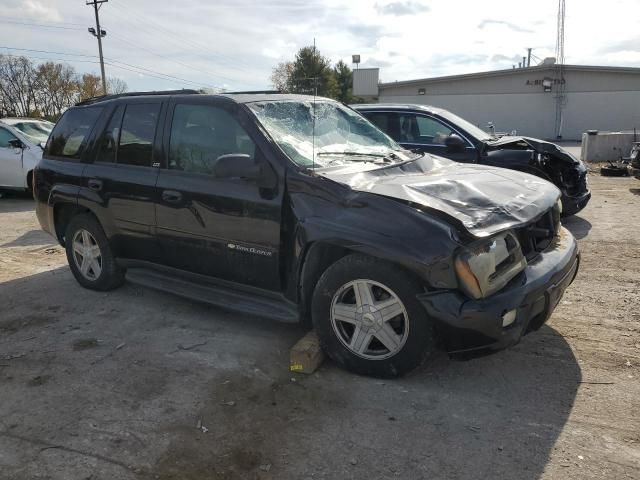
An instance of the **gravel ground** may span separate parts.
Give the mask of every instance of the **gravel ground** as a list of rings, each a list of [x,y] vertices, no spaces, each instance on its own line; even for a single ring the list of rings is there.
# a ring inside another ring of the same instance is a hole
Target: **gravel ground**
[[[640,479],[640,181],[628,178],[606,178],[590,174],[594,198],[583,213],[564,222],[579,240],[583,256],[580,273],[547,325],[507,351],[463,362],[440,355],[411,375],[392,382],[350,375],[327,362],[312,376],[293,376],[288,371],[288,350],[304,332],[298,327],[242,316],[129,284],[107,295],[82,289],[73,279],[61,248],[38,228],[31,199],[14,197],[0,199],[0,479],[329,479]]]

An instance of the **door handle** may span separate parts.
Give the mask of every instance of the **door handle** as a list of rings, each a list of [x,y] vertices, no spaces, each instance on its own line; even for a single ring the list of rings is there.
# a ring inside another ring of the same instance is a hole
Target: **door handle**
[[[162,198],[165,202],[172,203],[179,203],[182,199],[182,195],[180,192],[171,190],[164,190],[162,193]]]
[[[103,183],[101,180],[95,179],[89,179],[88,182],[88,187],[92,190],[96,191],[100,191],[102,189]]]

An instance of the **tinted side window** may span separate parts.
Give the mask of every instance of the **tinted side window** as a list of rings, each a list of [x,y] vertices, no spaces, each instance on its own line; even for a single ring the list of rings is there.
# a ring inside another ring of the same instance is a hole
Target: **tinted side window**
[[[443,124],[432,118],[413,114],[404,114],[400,116],[400,141],[403,142],[420,144],[443,145],[446,137],[452,134],[452,130]]]
[[[363,112],[364,116],[377,127],[388,135],[395,141],[401,141],[400,119],[399,115],[395,113],[375,112]]]
[[[95,123],[103,109],[102,107],[88,107],[72,109],[67,111],[56,125],[51,134],[47,142],[46,149],[46,153],[53,156],[79,159],[86,145],[90,133]]]
[[[246,132],[233,116],[222,108],[204,105],[178,104],[175,108],[172,122],[169,153],[169,168],[190,172],[208,174],[213,174],[216,161],[223,155],[237,153],[244,153],[255,159],[255,145]]]
[[[96,161],[101,162],[107,162],[111,163],[116,161],[116,153],[119,140],[123,114],[125,109],[124,105],[119,105],[113,113],[109,122],[105,130],[102,134],[99,141]]]
[[[160,103],[155,103],[151,104],[133,104],[127,105],[124,115],[117,152],[117,163],[141,166],[151,166],[152,162],[153,145],[160,108]]]
[[[10,132],[6,129],[4,128],[0,128],[0,148],[10,148],[9,141],[15,139],[17,138]]]
[[[450,128],[435,119],[428,117],[418,116],[417,119],[418,126],[421,138],[430,138],[433,144],[444,145],[445,139],[449,136],[454,133]]]

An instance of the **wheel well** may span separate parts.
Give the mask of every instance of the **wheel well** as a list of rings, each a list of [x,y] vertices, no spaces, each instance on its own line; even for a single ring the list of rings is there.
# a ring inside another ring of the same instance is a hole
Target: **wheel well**
[[[59,203],[54,206],[54,212],[55,232],[60,244],[64,246],[64,236],[69,223],[74,216],[85,213],[91,213],[89,209],[68,203]]]
[[[310,307],[312,294],[316,284],[321,276],[327,268],[341,258],[353,252],[346,248],[330,244],[320,242],[316,242],[309,247],[305,257],[300,276],[299,290],[300,302],[302,306],[302,317],[305,323],[310,322]]]

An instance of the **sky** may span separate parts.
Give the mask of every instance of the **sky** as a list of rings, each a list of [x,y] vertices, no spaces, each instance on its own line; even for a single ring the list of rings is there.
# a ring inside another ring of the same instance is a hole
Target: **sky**
[[[334,63],[341,59],[351,65],[351,54],[361,54],[361,67],[380,67],[380,80],[385,82],[510,68],[526,55],[528,46],[533,49],[534,63],[555,53],[558,0],[397,0],[179,0],[110,0],[99,9],[102,28],[107,31],[103,44],[107,75],[123,79],[131,90],[152,90],[182,88],[222,88],[233,91],[271,88],[270,73],[277,63],[292,60],[299,48],[313,44],[314,38],[319,51]],[[83,0],[3,0],[0,12],[0,54],[23,55],[38,63],[52,59],[69,63],[79,72],[99,73],[97,40],[87,32],[87,27],[95,26],[94,9]],[[565,41],[565,64],[640,67],[640,0],[566,0]]]

